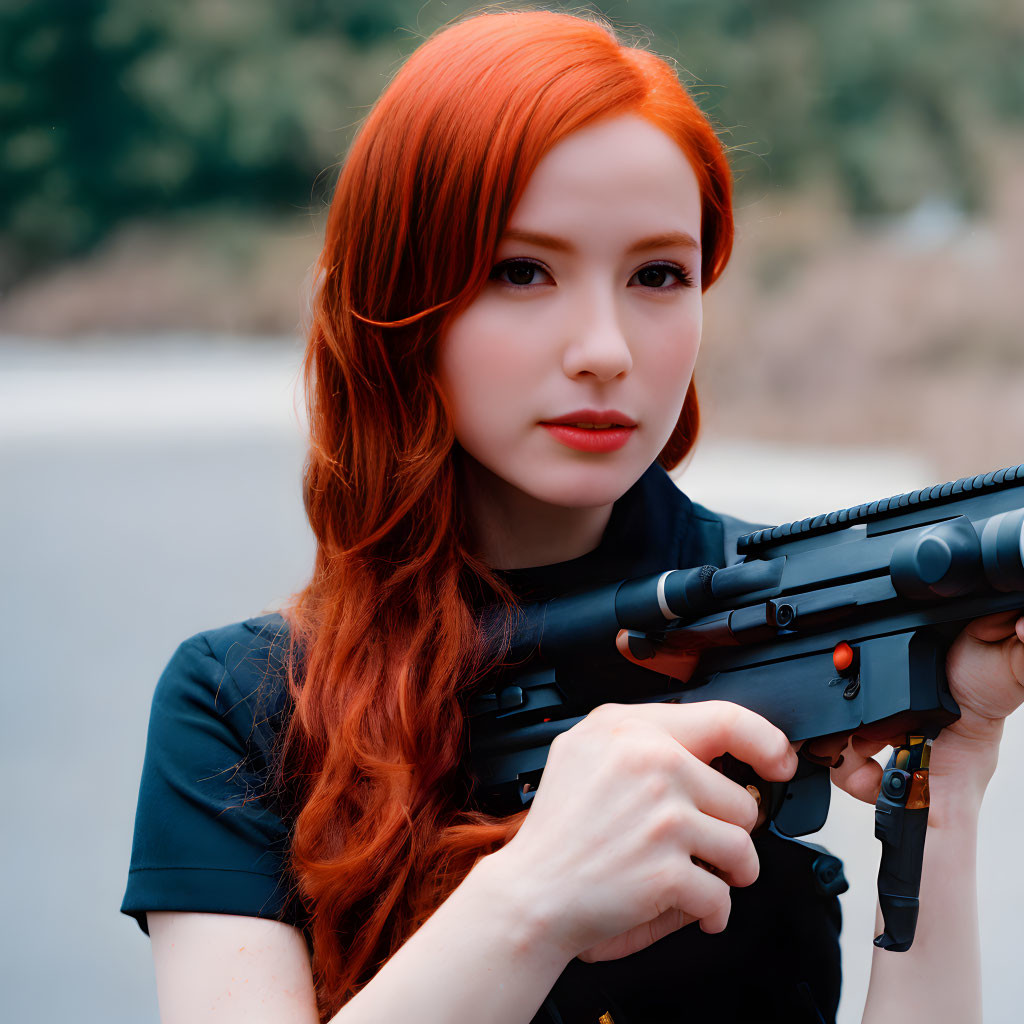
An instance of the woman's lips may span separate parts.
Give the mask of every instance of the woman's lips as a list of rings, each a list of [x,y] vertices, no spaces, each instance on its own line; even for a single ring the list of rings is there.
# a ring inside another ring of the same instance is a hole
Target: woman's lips
[[[636,427],[615,425],[602,427],[585,427],[564,423],[543,422],[541,425],[559,442],[576,450],[595,453],[605,453],[617,450],[626,444]]]

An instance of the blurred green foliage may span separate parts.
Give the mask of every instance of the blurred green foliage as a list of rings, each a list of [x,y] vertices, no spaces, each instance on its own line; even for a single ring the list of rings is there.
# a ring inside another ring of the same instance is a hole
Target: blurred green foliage
[[[761,190],[770,182],[793,186],[820,179],[835,183],[854,215],[901,213],[925,198],[941,198],[971,212],[984,207],[984,146],[1011,121],[1019,128],[1024,117],[1024,4],[993,0],[774,0],[623,0],[603,6],[613,17],[658,27],[655,40],[694,78],[705,107],[732,134],[732,143],[764,161],[733,159],[741,174],[741,186]]]
[[[477,4],[416,0],[5,0],[0,12],[0,276],[8,281],[46,262],[90,247],[125,218],[173,215],[210,204],[248,210],[315,210],[327,192],[351,134],[401,62],[428,33]],[[742,191],[831,181],[856,215],[900,212],[933,195],[972,210],[984,206],[984,146],[1010,123],[1020,125],[1024,101],[1024,5],[986,0],[613,0],[586,5],[610,16],[625,36],[672,58],[708,113],[725,129]]]

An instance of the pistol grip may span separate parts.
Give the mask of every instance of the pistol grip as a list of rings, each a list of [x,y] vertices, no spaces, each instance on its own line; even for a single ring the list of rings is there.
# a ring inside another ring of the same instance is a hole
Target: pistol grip
[[[928,759],[931,741],[920,737],[909,737],[906,745],[895,749],[883,773],[882,783],[876,803],[875,834],[883,845],[878,877],[878,896],[884,924],[883,933],[873,941],[877,947],[891,951],[907,951],[913,943],[918,915],[920,886],[928,813]]]

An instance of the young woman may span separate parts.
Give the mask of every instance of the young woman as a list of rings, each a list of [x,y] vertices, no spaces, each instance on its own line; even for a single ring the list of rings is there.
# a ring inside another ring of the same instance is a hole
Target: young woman
[[[314,577],[286,611],[192,636],[172,657],[154,697],[125,910],[152,936],[162,1020],[176,1022],[536,1022],[642,1024],[665,1019],[833,1021],[839,996],[838,901],[817,889],[806,848],[759,831],[754,797],[708,764],[728,750],[770,781],[790,778],[797,758],[782,732],[734,704],[604,704],[554,743],[531,811],[500,819],[475,806],[466,760],[465,699],[490,667],[476,624],[477,610],[667,568],[722,562],[722,520],[680,494],[666,474],[695,443],[699,410],[691,376],[701,337],[701,294],[725,268],[732,241],[729,170],[716,135],[663,59],[621,44],[603,23],[536,10],[477,15],[436,34],[411,55],[365,121],[343,166],[330,213],[305,364],[311,436],[303,493],[318,545]],[[865,1020],[909,1014],[961,1022],[981,1019],[973,860],[978,806],[995,764],[1003,720],[1024,698],[1024,621],[1006,614],[972,624],[950,649],[949,678],[964,715],[935,742],[931,765],[932,803],[917,941],[907,954],[876,952]],[[870,745],[854,740],[834,780],[872,802],[881,776]]]

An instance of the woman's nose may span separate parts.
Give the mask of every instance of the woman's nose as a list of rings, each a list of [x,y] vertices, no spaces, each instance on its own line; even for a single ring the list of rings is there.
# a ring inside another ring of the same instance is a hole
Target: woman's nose
[[[571,329],[570,340],[565,349],[563,357],[563,366],[565,374],[573,379],[589,373],[604,383],[632,370],[633,363],[630,347],[622,327],[611,309],[599,310],[591,308],[589,316],[582,317]]]

